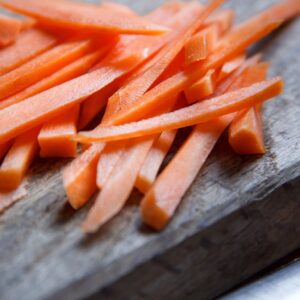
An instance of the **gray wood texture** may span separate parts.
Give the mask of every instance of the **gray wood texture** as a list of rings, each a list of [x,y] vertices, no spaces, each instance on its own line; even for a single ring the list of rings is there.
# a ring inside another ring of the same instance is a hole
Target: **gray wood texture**
[[[62,187],[60,169],[66,162],[54,160],[38,160],[33,167],[29,195],[0,217],[0,300],[83,299],[92,296],[92,299],[148,299],[211,299],[300,246],[299,176],[300,172],[300,106],[299,102],[300,56],[300,19],[287,25],[258,47],[272,63],[271,73],[282,75],[285,81],[285,93],[265,106],[264,110],[267,153],[264,157],[241,157],[233,154],[224,137],[219,143],[193,185],[189,190],[175,217],[166,230],[158,234],[141,225],[138,212],[139,195],[135,192],[124,210],[96,234],[91,236],[84,236],[79,227],[87,212],[87,208],[75,212],[69,207]],[[232,0],[226,5],[237,8],[240,21],[276,1],[250,1]],[[140,12],[144,12],[163,2],[156,0],[124,1]]]

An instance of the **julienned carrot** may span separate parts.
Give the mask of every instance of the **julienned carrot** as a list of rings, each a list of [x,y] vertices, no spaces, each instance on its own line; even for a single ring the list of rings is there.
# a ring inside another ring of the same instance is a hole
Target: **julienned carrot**
[[[52,74],[14,95],[0,102],[0,109],[3,109],[11,105],[18,103],[25,99],[44,91],[62,83],[72,79],[88,71],[96,62],[100,60],[109,48],[103,48],[86,55]]]
[[[76,157],[77,153],[77,143],[70,138],[77,132],[77,123],[79,112],[79,106],[75,106],[75,107],[56,118],[44,124],[39,134],[38,139],[39,144],[40,148],[40,157]]]
[[[86,203],[95,192],[97,188],[96,183],[96,173],[98,160],[101,153],[105,146],[102,142],[97,144],[94,144],[85,151],[77,158],[70,163],[63,171],[63,176],[64,188],[68,197],[68,201],[75,210],[81,207],[86,204]]]
[[[153,184],[156,178],[160,168],[170,148],[171,147],[176,136],[177,130],[173,130],[171,131],[167,131],[162,133],[158,139],[154,142],[153,146],[150,150],[140,170],[135,183],[135,187],[139,189],[139,191],[145,194]]]
[[[225,63],[221,68],[221,69],[218,75],[218,79],[216,80],[220,81],[226,78],[227,77],[233,72],[240,67],[245,60],[245,54],[241,54]]]
[[[120,161],[116,167],[117,168],[116,172],[112,172],[112,174],[102,189],[82,226],[83,230],[90,233],[95,231],[114,216],[122,209],[132,190],[139,170],[147,154],[153,143],[153,139],[150,137],[146,138],[143,138],[137,141],[133,141],[133,146],[128,146],[129,150],[124,152],[123,156],[120,159]]]
[[[0,47],[6,46],[14,42],[21,31],[22,23],[20,20],[14,19],[6,16],[0,15]]]
[[[222,132],[227,127],[231,120],[230,116],[226,116],[217,121],[215,120],[197,127],[194,129],[185,143],[179,150],[164,171],[160,175],[143,199],[141,203],[141,215],[144,222],[157,230],[161,230],[168,222],[174,213],[182,197],[195,178],[214,146]]]
[[[103,142],[126,139],[136,137],[143,135],[152,135],[167,130],[171,130],[194,125],[198,123],[206,122],[223,115],[232,113],[252,106],[260,103],[278,95],[282,92],[283,84],[281,77],[275,77],[275,78],[255,84],[250,87],[241,89],[237,91],[231,92],[218,97],[200,102],[188,107],[169,113],[141,121],[118,126],[104,127],[99,127],[89,132],[80,132],[76,138],[77,141],[85,143],[98,142]]]
[[[185,95],[187,100],[190,104],[205,98],[213,94],[215,89],[216,83],[216,77],[215,70],[212,69],[207,72],[207,74],[200,79],[191,86],[185,90]]]
[[[0,77],[0,99],[4,99],[24,89],[49,75],[91,51],[93,46],[90,40],[78,41],[64,43],[53,48],[31,60],[14,70]]]
[[[153,109],[154,109],[169,98],[179,93],[200,78],[210,69],[219,68],[227,60],[242,52],[249,46],[263,37],[279,26],[279,22],[270,17],[265,17],[266,12],[251,19],[240,25],[226,35],[223,41],[204,62],[200,62],[200,65],[194,64],[196,65],[186,71],[182,71],[167,79],[159,84],[139,98],[134,107],[132,107],[122,114],[122,118],[118,117],[118,124],[130,122],[144,118]],[[277,5],[270,9],[277,9]]]
[[[265,153],[265,149],[262,124],[261,105],[256,105],[258,106],[252,108],[237,115],[230,126],[229,131],[229,144],[233,147],[234,151],[240,154],[261,154]],[[260,63],[248,68],[245,75],[245,80],[242,82],[244,86],[249,85],[249,82],[253,82],[253,80],[264,80],[267,76],[269,64],[265,63]]]
[[[34,19],[30,18],[26,17],[28,18],[23,19],[22,22],[21,31],[24,31],[29,29],[35,26],[37,22]]]
[[[79,129],[80,130],[84,128],[96,117],[98,113],[102,111],[105,107],[109,98],[110,97],[115,93],[119,86],[118,82],[113,82],[113,83],[109,85],[103,89],[97,92],[84,101],[81,105],[80,115],[78,127]]]
[[[104,150],[102,151],[101,156],[98,162],[97,171],[97,184],[98,188],[102,189],[109,178],[114,168],[120,159],[125,150],[129,147],[123,142],[117,142],[115,143],[109,143],[106,145]]]
[[[96,174],[98,159],[105,145],[106,144],[94,144],[81,155],[70,163],[65,169],[63,173],[63,177],[64,187],[68,196],[71,205],[75,208],[79,208],[85,204],[86,204],[90,197],[96,190]],[[138,59],[131,61],[132,67],[126,69],[129,71],[147,59],[151,55],[157,51],[162,45],[168,41],[168,38],[164,37],[156,38],[158,37],[135,37],[131,36],[130,39],[121,37],[120,43],[116,46],[117,50],[112,52],[105,61],[108,65],[112,62],[124,61],[128,57],[132,57],[132,53],[145,53],[142,55],[137,55]],[[178,5],[170,2],[159,7],[148,15],[146,18],[164,23],[166,20],[172,24],[172,27],[181,24],[182,20],[177,15],[169,20],[171,15],[172,16],[178,12]],[[107,69],[103,63],[99,63],[99,67],[107,73]],[[126,74],[125,69],[121,75]],[[144,49],[148,49],[146,55]]]
[[[57,42],[56,38],[38,29],[32,28],[21,33],[15,43],[7,47],[0,50],[0,76],[12,70],[17,67],[36,56],[44,52],[54,46]],[[30,47],[24,47],[24,45],[30,45]]]
[[[0,145],[0,160],[5,156],[11,146],[12,143],[11,142],[7,142],[5,143]]]
[[[89,31],[107,32],[114,34],[126,33],[129,34],[160,34],[166,32],[167,29],[149,22],[135,15],[130,15],[122,13],[119,13],[115,10],[110,10],[92,5],[84,4],[79,5],[68,1],[60,2],[59,5],[54,1],[48,0],[38,1],[40,0],[1,0],[1,4],[7,8],[35,18],[45,25],[54,26],[70,29],[75,29]]]
[[[221,35],[225,33],[232,27],[234,20],[235,16],[235,12],[232,10],[225,10],[214,14],[208,18],[208,19],[205,23],[206,26],[212,26],[210,25],[215,24],[217,25],[219,30],[219,34]]]
[[[124,5],[118,3],[108,2],[102,2],[101,4],[101,8],[105,8],[111,11],[117,11],[119,13],[123,13],[128,15],[132,15],[134,16],[135,14],[131,9]]]
[[[22,181],[32,161],[37,153],[38,149],[37,137],[39,130],[35,129],[22,135],[17,138],[16,139],[13,144],[2,163],[0,170],[0,190],[9,190],[14,189],[18,187]]]
[[[171,161],[161,174],[145,196],[141,203],[141,213],[143,221],[157,230],[161,230],[169,221],[173,215],[183,196],[196,177],[221,134],[234,118],[235,114],[231,114],[217,119],[205,124],[201,124],[195,127],[183,146],[179,150]],[[255,64],[260,57],[257,56],[247,60],[237,71],[228,78],[226,84],[221,83],[216,92],[217,95],[243,87],[245,83],[252,84],[258,81],[251,74],[246,72],[248,68]],[[176,182],[176,187],[171,183]],[[250,75],[250,79],[246,77]]]
[[[135,106],[136,100],[146,92],[172,61],[179,53],[188,39],[202,24],[206,17],[224,1],[220,0],[216,0],[211,2],[208,6],[204,8],[198,6],[197,3],[191,3],[186,9],[182,11],[181,16],[183,26],[176,31],[173,37],[170,37],[173,43],[165,47],[157,56],[153,58],[154,63],[143,74],[139,74],[130,82],[126,86],[122,88],[109,99],[108,105],[103,120],[106,125],[114,122],[118,122],[119,117],[122,119],[123,114],[131,108]]]
[[[1,192],[0,193],[0,213],[2,213],[8,208],[18,201],[22,198],[26,196],[27,192],[27,191],[25,187],[25,183],[23,183],[16,189],[11,191]]]

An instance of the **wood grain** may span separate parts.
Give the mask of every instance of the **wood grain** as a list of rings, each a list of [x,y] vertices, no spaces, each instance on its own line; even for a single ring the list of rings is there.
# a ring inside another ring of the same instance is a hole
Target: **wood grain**
[[[285,80],[285,93],[267,105],[264,111],[267,153],[264,157],[241,157],[233,154],[224,137],[219,143],[193,185],[189,190],[173,221],[163,233],[156,234],[141,225],[138,210],[139,195],[135,192],[122,213],[93,236],[83,236],[79,226],[86,214],[87,208],[76,213],[68,206],[61,182],[60,168],[68,161],[38,160],[33,167],[29,195],[0,217],[0,295],[1,300],[70,299],[82,299],[100,291],[94,299],[127,299],[131,295],[130,299],[163,299],[170,294],[172,299],[182,299],[183,292],[187,299],[208,299],[221,293],[284,255],[300,246],[299,182],[296,178],[300,175],[300,103],[299,77],[300,73],[300,19],[284,27],[258,47],[272,63],[272,74],[282,75]],[[232,0],[226,5],[238,8],[240,21],[275,1],[248,1]],[[127,3],[142,13],[163,2],[158,0],[128,1],[119,1]]]

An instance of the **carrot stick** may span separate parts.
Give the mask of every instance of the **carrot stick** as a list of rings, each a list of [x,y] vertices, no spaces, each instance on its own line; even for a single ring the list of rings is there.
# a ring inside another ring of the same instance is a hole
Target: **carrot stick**
[[[169,78],[162,82],[139,98],[138,102],[132,108],[127,110],[123,115],[121,119],[119,116],[118,124],[130,122],[144,118],[147,113],[158,106],[169,98],[179,93],[204,75],[208,70],[221,67],[224,62],[242,52],[253,43],[265,36],[278,27],[280,23],[278,20],[279,16],[277,14],[275,19],[271,16],[273,11],[276,11],[281,9],[285,12],[281,17],[291,17],[295,15],[295,11],[289,5],[291,0],[287,0],[287,2],[272,6],[268,11],[256,16],[236,27],[228,33],[220,44],[206,60],[199,65],[197,63],[191,68],[186,71],[182,71]]]
[[[39,144],[40,148],[40,157],[76,157],[77,153],[77,143],[70,138],[77,132],[77,121],[79,113],[79,106],[75,106],[75,107],[56,118],[44,124],[39,134],[38,139]]]
[[[261,105],[251,108],[250,109],[239,114],[237,116],[233,121],[229,129],[229,142],[232,147],[236,153],[243,154],[264,154],[265,152],[262,124]],[[265,63],[261,63],[253,66],[248,69],[245,76],[246,80],[242,81],[244,86],[249,85],[249,82],[253,81],[254,79],[258,80],[262,80],[266,78],[269,64]]]
[[[81,129],[85,128],[94,119],[98,113],[104,109],[106,105],[109,98],[110,97],[115,93],[118,88],[118,82],[113,82],[113,83],[109,85],[103,89],[97,92],[84,101],[81,105],[80,115],[78,128]]]
[[[22,198],[26,196],[27,192],[26,187],[25,189],[25,184],[21,184],[17,189],[11,191],[1,192],[0,193],[0,214],[2,213],[8,208],[14,204]]]
[[[101,153],[105,146],[105,144],[100,143],[94,144],[85,151],[78,157],[69,164],[63,171],[63,178],[64,188],[68,197],[69,202],[74,209],[77,209],[85,205],[88,200],[95,192],[97,188],[96,183],[96,173],[98,160]]]
[[[176,136],[177,130],[173,130],[171,131],[166,131],[162,133],[158,139],[154,142],[153,146],[150,150],[140,170],[135,183],[135,187],[139,189],[139,191],[145,194],[153,184],[157,176],[159,170]]]
[[[21,33],[15,43],[7,47],[0,50],[0,76],[10,71],[24,63],[29,60],[42,53],[54,46],[58,41],[52,36],[38,29],[32,28]],[[24,45],[30,45],[30,47],[24,47]]]
[[[133,146],[129,146],[129,150],[124,153],[118,164],[116,172],[114,171],[98,196],[95,203],[89,212],[87,217],[82,226],[83,230],[90,233],[95,231],[102,225],[113,217],[122,209],[132,190],[139,170],[145,158],[153,143],[153,138],[143,138],[138,141],[133,141]]]
[[[55,47],[40,55],[12,71],[0,77],[0,99],[3,99],[16,93],[42,79],[70,63],[86,54],[92,50],[92,42],[88,40],[84,41],[67,42]]]
[[[191,104],[197,101],[199,101],[199,99],[203,99],[213,94],[215,89],[216,83],[216,78],[215,69],[214,71],[213,69],[208,71],[206,75],[199,80],[187,89],[185,90],[185,94],[187,101]]]
[[[154,64],[150,67],[142,74],[138,74],[138,76],[118,91],[109,99],[107,108],[103,120],[104,124],[112,124],[112,122],[118,122],[118,117],[122,118],[124,111],[125,115],[130,108],[135,106],[136,100],[146,92],[172,61],[179,53],[188,39],[199,27],[208,15],[223,2],[218,0],[210,2],[210,5],[203,9],[198,7],[197,3],[192,3],[184,12],[182,18],[185,22],[184,26],[174,34],[173,40],[175,40],[175,43],[166,46],[157,56],[153,58]]]
[[[30,18],[26,17],[28,18],[26,18],[22,20],[21,31],[24,31],[29,29],[35,26],[37,22],[34,19]]]
[[[37,0],[1,0],[1,4],[7,8],[37,19],[41,23],[45,25],[71,29],[73,29],[97,32],[106,32],[112,34],[118,34],[122,33],[133,34],[160,34],[166,32],[166,28],[151,23],[135,15],[128,15],[123,13],[119,13],[115,10],[110,10],[92,5],[84,4],[79,5],[68,1],[56,3],[56,1],[46,0],[41,1]]]
[[[124,142],[118,142],[116,143],[108,143],[105,148],[101,154],[101,156],[98,162],[97,171],[97,185],[99,189],[103,189],[104,185],[109,178],[114,168],[120,159],[124,152],[128,147]]]
[[[87,203],[92,194],[96,192],[96,173],[98,160],[101,153],[105,146],[105,144],[94,144],[66,167],[63,172],[63,177],[64,187],[71,205],[75,208],[79,208]],[[117,50],[110,54],[106,60],[106,64],[111,62],[126,60],[124,57],[131,57],[133,53],[145,52],[144,49],[148,49],[147,56],[144,55],[136,56],[140,58],[132,64],[132,69],[144,61],[161,47],[169,39],[162,37],[158,40],[157,37],[136,37],[138,38],[130,37],[130,39],[121,39],[120,43],[116,46]],[[157,22],[164,22],[169,21],[169,17],[178,11],[178,6],[170,2],[159,7],[148,15],[145,17]],[[181,19],[177,15],[171,19],[172,26],[182,23]],[[107,73],[107,68],[101,63],[99,67]],[[121,52],[117,52],[119,48]],[[124,75],[127,72],[123,72]]]
[[[232,10],[225,10],[220,12],[212,14],[205,23],[206,26],[210,26],[214,24],[216,24],[218,27],[219,34],[222,35],[228,31],[232,26],[234,21],[235,16],[235,12]]]
[[[21,20],[14,19],[6,16],[0,15],[0,47],[3,47],[15,42],[21,30],[22,24]]]
[[[12,143],[11,142],[7,142],[5,143],[0,145],[0,160],[5,156],[11,146]]]
[[[241,89],[237,91],[231,92],[215,98],[203,101],[182,109],[155,117],[140,121],[118,126],[102,127],[98,127],[92,131],[79,133],[75,140],[85,143],[98,142],[103,142],[126,139],[146,135],[150,135],[164,131],[186,127],[205,122],[223,115],[232,113],[252,106],[260,103],[278,95],[282,92],[283,83],[280,77],[275,78],[255,84],[250,87]]]
[[[25,89],[14,95],[1,101],[0,104],[0,109],[3,109],[9,106],[20,102],[25,99],[44,91],[69,80],[81,75],[86,72],[105,54],[107,49],[103,48],[86,55],[70,64],[57,71],[51,75],[41,80]]]
[[[226,78],[227,77],[238,68],[240,67],[245,60],[245,54],[241,54],[225,63],[222,67],[218,76],[218,79],[216,80],[220,81]]]
[[[0,190],[9,190],[17,188],[20,185],[38,150],[37,136],[39,130],[35,129],[22,135],[15,140],[12,146],[6,156],[0,168]]]
[[[161,174],[145,196],[141,203],[141,214],[144,222],[157,230],[161,230],[169,221],[173,215],[183,196],[196,177],[221,134],[233,119],[235,114],[224,116],[205,124],[201,124],[195,127],[184,144],[179,150],[171,161]],[[243,87],[245,83],[249,84],[257,82],[257,79],[248,72],[248,68],[255,64],[260,57],[256,56],[248,60],[236,71],[227,79],[226,86],[222,82],[215,93],[217,95]],[[247,83],[243,80],[247,78]],[[173,182],[177,184],[174,186]]]

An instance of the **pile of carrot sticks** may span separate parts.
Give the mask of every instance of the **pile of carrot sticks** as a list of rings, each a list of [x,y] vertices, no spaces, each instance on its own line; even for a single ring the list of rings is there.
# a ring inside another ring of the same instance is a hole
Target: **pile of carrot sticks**
[[[139,16],[126,6],[107,2],[97,5],[58,0],[0,0],[0,6],[19,14],[23,18],[0,16],[0,213],[26,195],[25,180],[31,165],[36,157],[74,158],[63,170],[63,183],[70,205],[75,209],[81,208],[90,201],[94,201],[82,226],[83,230],[88,233],[96,231],[121,211],[135,187],[144,195],[139,206],[142,221],[157,230],[163,229],[172,218],[185,193],[193,182],[223,132],[228,129],[228,142],[237,154],[264,154],[266,150],[264,144],[262,110],[264,102],[279,95],[284,87],[281,77],[267,78],[269,63],[261,60],[261,53],[248,58],[246,49],[272,32],[285,22],[300,15],[300,0],[283,0],[240,24],[234,25],[235,10],[220,10],[223,0],[211,0],[205,6],[197,2],[167,2],[145,16]],[[191,132],[169,162],[162,168],[163,163],[176,138],[179,128],[192,127]]]

